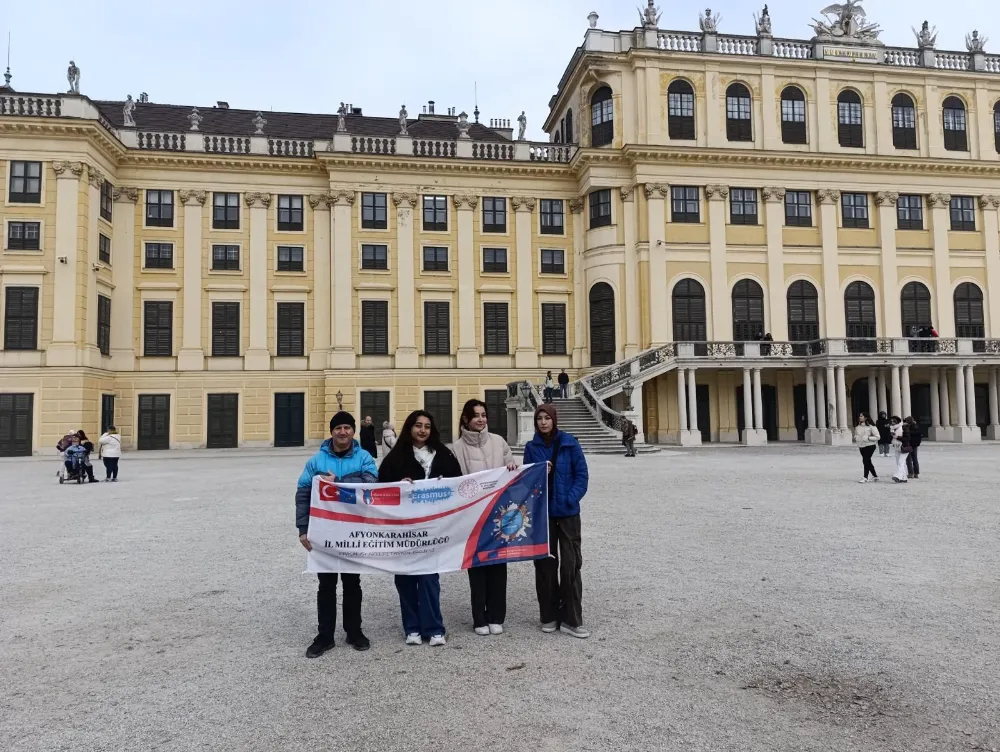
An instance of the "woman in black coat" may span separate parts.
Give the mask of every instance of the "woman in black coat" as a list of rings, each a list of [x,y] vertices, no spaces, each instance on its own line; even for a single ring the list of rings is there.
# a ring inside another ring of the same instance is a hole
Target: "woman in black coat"
[[[408,416],[393,448],[383,460],[379,470],[379,483],[409,482],[431,478],[460,477],[462,473],[460,465],[452,452],[442,443],[432,415],[419,409]],[[399,594],[406,644],[418,645],[427,638],[432,646],[446,645],[445,628],[440,608],[440,586],[438,574],[419,575],[395,575],[395,584]]]
[[[889,418],[884,411],[880,412],[876,422],[876,426],[879,432],[878,452],[880,456],[889,456],[892,439],[892,433]]]

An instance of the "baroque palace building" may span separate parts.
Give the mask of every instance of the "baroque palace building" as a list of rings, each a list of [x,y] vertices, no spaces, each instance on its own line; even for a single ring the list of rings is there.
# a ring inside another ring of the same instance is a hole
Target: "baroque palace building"
[[[293,114],[132,101],[97,101],[79,93],[80,72],[71,63],[68,94],[28,94],[0,87],[0,167],[4,184],[0,374],[0,455],[49,451],[68,429],[118,425],[126,448],[290,445],[319,442],[338,406],[399,424],[410,410],[426,406],[451,434],[462,402],[476,396],[490,404],[493,429],[522,439],[545,371],[567,368],[596,425],[611,438],[627,414],[652,443],[804,441],[848,444],[853,417],[862,409],[914,416],[937,441],[999,439],[997,384],[1000,354],[1000,56],[985,54],[983,37],[970,33],[965,52],[940,52],[926,23],[913,49],[887,47],[853,1],[832,8],[807,42],[774,38],[766,7],[752,36],[726,35],[707,12],[695,33],[665,31],[651,0],[634,30],[602,31],[595,13],[552,98],[544,143],[524,141],[524,122],[471,120],[453,110],[382,119],[343,104],[337,114]]]

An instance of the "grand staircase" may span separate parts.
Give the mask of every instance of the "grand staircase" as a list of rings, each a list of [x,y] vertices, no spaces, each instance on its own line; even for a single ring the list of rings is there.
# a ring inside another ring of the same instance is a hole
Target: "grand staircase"
[[[558,418],[558,428],[572,434],[578,439],[585,454],[624,455],[625,450],[619,436],[598,422],[581,398],[570,398],[566,399],[556,398],[553,402],[556,407]],[[659,448],[646,444],[636,443],[636,453],[646,454],[660,452]]]

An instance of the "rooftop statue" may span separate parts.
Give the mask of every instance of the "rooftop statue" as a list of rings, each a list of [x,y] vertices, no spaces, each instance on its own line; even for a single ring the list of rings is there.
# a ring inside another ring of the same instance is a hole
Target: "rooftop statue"
[[[398,116],[399,120],[400,130],[399,135],[404,136],[408,136],[408,113],[405,104],[401,108]]]
[[[813,28],[816,33],[816,38],[826,41],[838,41],[874,44],[881,44],[878,36],[881,30],[878,24],[867,22],[866,14],[859,0],[848,0],[841,4],[834,4],[825,8],[820,12],[827,18],[823,20],[813,19]]]
[[[758,36],[772,36],[772,30],[771,19],[769,15],[768,6],[765,4],[762,12],[759,18],[754,13],[756,32]]]
[[[972,33],[966,36],[966,47],[970,53],[980,53],[985,51],[985,45],[988,40],[988,38],[984,36],[980,37],[978,30],[973,30]]]
[[[136,106],[136,104],[131,95],[129,94],[123,108],[123,127],[137,127],[134,118],[134,113]]]
[[[937,31],[935,26],[933,30],[929,28],[929,22],[924,20],[920,30],[912,29],[916,37],[919,49],[934,49],[936,42]]]
[[[701,31],[705,34],[717,34],[718,24],[721,20],[721,15],[716,13],[713,17],[710,7],[704,11],[704,16],[699,17],[699,24]]]
[[[639,12],[641,25],[646,28],[658,28],[658,24],[660,19],[660,11],[655,5],[653,0],[648,0],[646,9],[636,8]]]
[[[69,93],[76,94],[80,94],[80,69],[76,66],[75,62],[71,60],[67,70],[67,79],[70,86]]]

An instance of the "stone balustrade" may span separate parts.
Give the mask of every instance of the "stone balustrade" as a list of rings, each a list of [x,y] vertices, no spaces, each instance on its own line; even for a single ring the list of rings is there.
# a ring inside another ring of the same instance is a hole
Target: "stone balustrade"
[[[61,97],[8,95],[0,97],[0,115],[5,115],[29,117],[60,117],[62,113],[62,101]]]
[[[884,64],[899,67],[921,67],[921,55],[919,50],[904,48],[885,48]]]

